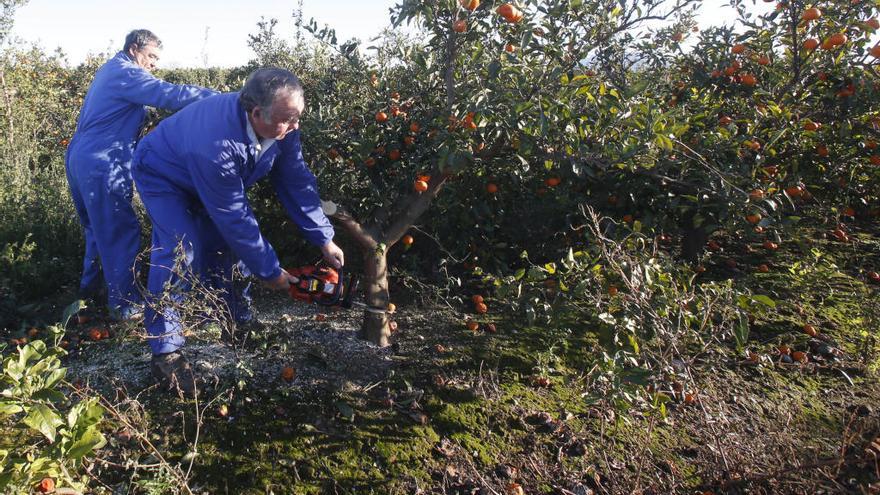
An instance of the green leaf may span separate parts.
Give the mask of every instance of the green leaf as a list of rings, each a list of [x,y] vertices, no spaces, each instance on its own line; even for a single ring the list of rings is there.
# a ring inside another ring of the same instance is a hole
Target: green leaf
[[[0,415],[10,415],[18,413],[24,410],[20,405],[12,403],[6,402],[0,402]]]
[[[743,312],[740,312],[738,321],[734,328],[734,337],[736,341],[737,350],[742,350],[748,340],[749,332],[748,316]]]
[[[521,280],[525,275],[526,271],[524,268],[520,268],[513,275],[515,280]]]
[[[95,427],[90,427],[75,441],[68,452],[68,456],[74,460],[78,460],[93,451],[102,447],[107,443],[105,438]]]
[[[751,297],[753,301],[760,303],[770,308],[775,308],[776,304],[774,300],[769,297],[765,295],[755,295]]]
[[[38,404],[33,407],[28,415],[23,421],[26,425],[42,433],[49,441],[54,443],[57,432],[57,427],[63,425],[62,419],[53,411],[43,404]]]

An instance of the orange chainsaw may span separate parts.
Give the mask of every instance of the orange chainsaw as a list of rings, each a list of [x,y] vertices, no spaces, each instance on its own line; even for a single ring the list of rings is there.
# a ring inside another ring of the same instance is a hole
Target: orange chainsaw
[[[286,271],[298,281],[290,284],[289,293],[293,299],[328,307],[338,306],[343,308],[362,307],[370,309],[367,305],[352,301],[359,284],[358,276],[351,276],[346,279],[342,267],[338,270],[323,264],[319,261],[318,263],[295,268]]]

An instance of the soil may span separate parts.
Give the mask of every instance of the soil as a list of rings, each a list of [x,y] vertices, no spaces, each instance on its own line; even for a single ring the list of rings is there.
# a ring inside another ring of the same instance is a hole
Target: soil
[[[112,325],[112,339],[81,343],[67,360],[69,381],[103,395],[119,414],[110,414],[105,428],[111,440],[88,469],[96,493],[186,493],[178,477],[186,475],[191,493],[437,493],[519,493],[595,494],[656,493],[879,493],[879,447],[870,447],[880,434],[880,337],[878,285],[865,285],[864,268],[880,265],[877,236],[862,233],[859,249],[824,239],[784,242],[771,254],[728,240],[703,278],[731,279],[777,302],[752,322],[747,350],[758,356],[755,361],[731,347],[708,348],[672,365],[667,378],[654,384],[666,396],[665,414],[658,413],[646,392],[629,406],[594,399],[598,383],[592,378],[602,350],[594,329],[577,321],[530,327],[515,315],[493,313],[494,300],[477,333],[466,330],[466,314],[446,309],[405,306],[392,316],[399,326],[391,346],[381,349],[357,338],[362,314],[356,310],[323,311],[270,292],[257,293],[258,319],[267,326],[242,345],[223,344],[215,327],[195,328],[184,349],[204,381],[198,401],[182,401],[151,383],[148,350],[135,325]],[[807,363],[787,363],[776,349],[783,343],[810,356]],[[820,335],[811,338],[800,330],[805,322],[815,325]],[[284,366],[296,369],[292,382],[280,377]],[[770,262],[769,274],[746,268]],[[132,433],[132,441],[119,440],[120,428]],[[736,258],[738,268],[730,269],[725,259]]]

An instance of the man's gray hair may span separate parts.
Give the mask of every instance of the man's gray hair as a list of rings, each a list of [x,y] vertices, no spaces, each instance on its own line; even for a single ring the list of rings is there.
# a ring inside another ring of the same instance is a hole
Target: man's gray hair
[[[239,101],[246,112],[250,113],[254,108],[269,109],[278,95],[282,91],[297,93],[302,97],[303,89],[301,82],[294,74],[287,70],[279,68],[260,68],[251,73],[239,94]]]
[[[127,53],[133,45],[139,49],[153,42],[158,48],[162,48],[162,43],[158,36],[149,30],[145,29],[137,29],[130,32],[126,37],[123,51]]]

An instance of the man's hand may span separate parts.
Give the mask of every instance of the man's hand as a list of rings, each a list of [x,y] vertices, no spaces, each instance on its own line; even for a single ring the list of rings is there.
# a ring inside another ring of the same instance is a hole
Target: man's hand
[[[328,262],[333,268],[338,269],[344,265],[344,252],[332,241],[330,241],[321,248],[324,260]]]
[[[264,281],[265,285],[271,289],[278,290],[288,290],[291,284],[296,283],[298,280],[283,269],[282,270],[281,274],[276,278]]]

